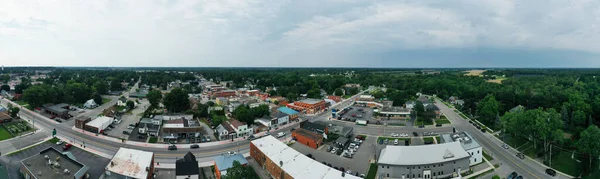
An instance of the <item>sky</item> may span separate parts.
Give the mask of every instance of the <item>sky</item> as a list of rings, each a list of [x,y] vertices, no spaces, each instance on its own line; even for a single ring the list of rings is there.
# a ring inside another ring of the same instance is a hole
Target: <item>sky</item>
[[[0,0],[0,64],[7,66],[51,66],[168,67],[392,67],[402,68],[496,67],[600,67],[600,1],[590,0],[428,0],[424,1],[386,0],[203,0]]]

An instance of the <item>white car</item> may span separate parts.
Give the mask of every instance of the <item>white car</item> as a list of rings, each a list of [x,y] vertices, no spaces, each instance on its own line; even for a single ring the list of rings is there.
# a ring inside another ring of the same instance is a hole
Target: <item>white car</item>
[[[127,129],[134,129],[136,127],[132,126],[128,126]]]
[[[332,154],[335,154],[337,150],[337,148],[333,148],[331,151]]]
[[[391,133],[391,136],[394,137],[398,137],[400,135],[396,133]]]
[[[56,145],[60,145],[64,143],[64,141],[60,140],[58,141],[57,141]]]
[[[406,133],[402,133],[401,135],[400,133],[400,137],[408,137],[410,136]]]
[[[232,155],[236,155],[236,152],[234,151],[229,151],[227,154],[231,156]]]
[[[278,138],[284,137],[285,136],[285,132],[279,132],[277,135]]]

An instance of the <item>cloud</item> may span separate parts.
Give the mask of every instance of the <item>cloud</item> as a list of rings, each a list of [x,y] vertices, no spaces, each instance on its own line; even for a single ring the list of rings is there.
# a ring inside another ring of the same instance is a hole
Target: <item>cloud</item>
[[[468,62],[476,66],[511,66],[510,61],[502,62],[506,58],[548,58],[556,66],[574,65],[587,67],[600,64],[594,61],[600,51],[599,40],[600,2],[578,0],[570,1],[548,0],[515,1],[497,0],[480,1],[472,0],[445,1],[441,0],[423,1],[390,0],[374,1],[336,0],[316,1],[260,0],[210,0],[202,1],[180,0],[140,0],[124,1],[88,0],[84,1],[66,0],[50,0],[30,1],[4,0],[0,9],[0,58],[5,65],[109,66],[347,66],[404,67],[409,62],[419,61],[419,66],[434,67],[444,61]],[[469,53],[478,49],[497,49],[494,63],[481,59],[491,59],[484,53]],[[550,57],[544,52],[562,52]],[[453,57],[434,55],[435,53],[447,54]],[[376,58],[375,63],[365,63]]]

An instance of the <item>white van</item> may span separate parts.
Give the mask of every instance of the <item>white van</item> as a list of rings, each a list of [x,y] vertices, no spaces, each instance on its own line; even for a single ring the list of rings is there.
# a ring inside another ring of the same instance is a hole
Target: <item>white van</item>
[[[283,132],[279,132],[277,135],[278,138],[286,136],[285,135],[285,133]]]

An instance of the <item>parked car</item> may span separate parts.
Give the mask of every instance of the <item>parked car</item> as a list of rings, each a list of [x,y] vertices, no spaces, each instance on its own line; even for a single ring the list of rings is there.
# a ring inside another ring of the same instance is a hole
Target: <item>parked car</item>
[[[482,133],[486,133],[486,129],[482,128],[481,131]]]
[[[128,135],[130,134],[130,132],[126,130],[125,130],[121,133]]]
[[[63,146],[63,150],[67,150],[71,148],[72,146],[72,144],[68,143]]]
[[[341,149],[339,150],[337,150],[336,154],[339,155],[344,151]]]
[[[195,149],[199,148],[199,145],[195,144],[194,144],[190,146],[191,149]]]
[[[236,152],[234,151],[230,151],[226,154],[231,155],[236,155]]]
[[[508,179],[514,179],[519,175],[515,172],[513,172],[510,174],[509,175],[507,178]]]
[[[384,139],[384,143],[387,144],[388,144],[388,139]]]
[[[420,125],[419,128],[424,128],[424,125]]]
[[[509,146],[506,144],[502,144],[502,148],[507,149],[509,149]]]
[[[406,133],[402,133],[401,132],[400,137],[408,137],[410,136]]]
[[[429,136],[429,132],[423,132],[423,136]]]
[[[556,176],[556,171],[552,169],[549,168],[544,171],[549,175],[554,176]]]
[[[60,140],[58,141],[57,141],[56,145],[61,145],[65,142],[61,140]]]
[[[434,126],[438,127],[442,127],[442,124],[437,124]]]
[[[415,136],[419,136],[417,132],[413,132],[414,137]]]
[[[177,150],[177,146],[175,145],[170,145],[169,147],[168,145],[168,150]]]
[[[398,137],[400,135],[396,133],[391,133],[391,136],[394,137]]]
[[[278,138],[284,137],[285,136],[285,132],[279,132],[277,135]]]
[[[333,148],[330,152],[333,154],[335,154],[337,150],[337,148]]]
[[[327,149],[327,152],[331,152],[333,150],[333,146],[329,146]]]
[[[383,144],[383,140],[381,138],[378,142],[380,145]]]
[[[398,145],[399,144],[399,140],[397,139],[394,140],[394,145]]]
[[[53,120],[57,121],[55,122],[62,123],[62,120],[61,120],[57,118]]]
[[[55,119],[57,117],[53,115],[53,116],[50,117],[50,119]]]
[[[517,157],[521,159],[524,159],[525,158],[524,154],[520,153],[516,154]]]
[[[128,126],[127,129],[134,129],[136,127],[132,126]]]

